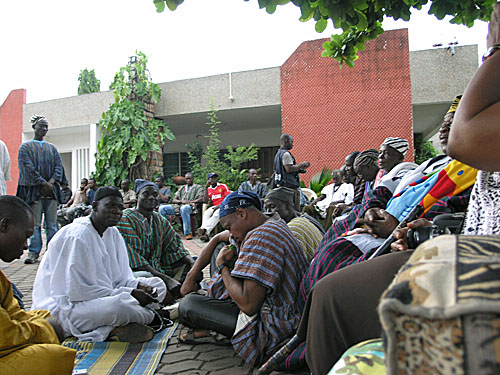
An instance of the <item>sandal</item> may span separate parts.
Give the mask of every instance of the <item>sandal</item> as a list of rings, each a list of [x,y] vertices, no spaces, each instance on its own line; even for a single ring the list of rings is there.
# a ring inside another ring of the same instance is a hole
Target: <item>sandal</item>
[[[225,336],[214,331],[208,331],[207,335],[200,337],[194,337],[194,329],[189,329],[188,331],[183,333],[179,333],[178,337],[178,341],[183,344],[195,345],[200,344],[211,344],[223,346],[231,346],[231,340]]]

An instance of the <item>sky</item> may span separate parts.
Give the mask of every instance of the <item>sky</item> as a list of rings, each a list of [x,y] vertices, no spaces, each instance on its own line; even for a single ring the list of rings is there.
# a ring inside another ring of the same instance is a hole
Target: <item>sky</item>
[[[149,56],[149,68],[153,81],[158,83],[282,65],[302,41],[325,38],[337,32],[330,22],[325,32],[319,34],[314,31],[314,21],[299,22],[300,10],[291,3],[278,8],[272,16],[258,8],[257,0],[185,0],[174,13],[167,9],[162,13],[157,13],[152,0],[88,0],[84,1],[58,0],[0,1],[0,105],[12,89],[27,89],[27,103],[43,101],[77,95],[79,70],[86,68],[95,70],[103,91],[108,89],[115,73],[127,63],[129,57],[139,50]],[[385,29],[409,28],[410,50],[430,49],[436,42],[445,45],[456,39],[460,45],[478,44],[480,55],[486,50],[487,23],[479,21],[471,28],[449,24],[446,20],[439,21],[423,11],[413,13],[410,22],[388,20],[384,22]]]

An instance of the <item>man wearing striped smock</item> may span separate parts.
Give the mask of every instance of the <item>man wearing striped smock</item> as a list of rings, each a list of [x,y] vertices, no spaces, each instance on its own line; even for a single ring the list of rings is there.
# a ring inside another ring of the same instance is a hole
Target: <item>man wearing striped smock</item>
[[[179,307],[180,322],[195,329],[179,337],[181,342],[194,344],[202,342],[221,343],[214,331],[231,338],[231,343],[240,356],[251,365],[261,364],[279,349],[281,343],[292,335],[299,319],[299,314],[296,305],[299,284],[307,266],[307,261],[299,244],[283,220],[278,221],[270,219],[260,211],[261,207],[260,197],[251,192],[233,192],[225,198],[220,207],[220,222],[223,227],[230,231],[232,238],[239,247],[239,253],[231,246],[225,246],[220,252],[216,262],[217,272],[211,282],[208,296],[191,293],[182,300]]]
[[[158,195],[158,186],[152,182],[136,179],[134,189],[137,195],[137,207],[124,210],[120,221],[117,226],[126,243],[130,266],[137,276],[143,276],[148,277],[153,276],[160,277],[166,284],[171,297],[176,298],[180,296],[180,288],[181,284],[194,261],[184,247],[180,238],[167,220],[155,211]]]
[[[299,216],[295,210],[293,205],[294,191],[285,187],[281,187],[270,191],[266,196],[264,203],[267,212],[278,214],[287,224],[292,233],[299,242],[309,263],[312,259],[316,250],[324,235],[324,231],[321,225],[312,217],[306,214]]]

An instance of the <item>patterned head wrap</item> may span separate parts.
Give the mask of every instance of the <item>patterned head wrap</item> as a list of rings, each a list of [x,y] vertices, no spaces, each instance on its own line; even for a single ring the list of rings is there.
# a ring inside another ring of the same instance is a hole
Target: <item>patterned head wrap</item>
[[[448,111],[447,114],[450,113],[455,113],[458,107],[458,105],[462,97],[462,95],[458,95],[453,102]]]
[[[281,202],[288,203],[292,205],[294,204],[294,191],[288,188],[284,187],[278,187],[280,188],[274,189],[269,191],[266,196],[265,199],[273,199],[281,201]]]
[[[237,208],[245,208],[251,206],[255,206],[258,210],[262,210],[262,204],[260,199],[258,195],[252,192],[244,191],[240,192],[233,192],[226,196],[220,206],[219,213],[219,218],[221,218],[232,213],[236,212]]]
[[[360,153],[356,158],[353,164],[354,169],[358,169],[360,166],[365,165],[371,164],[371,163],[375,164],[379,161],[378,160],[379,151],[375,149],[369,149]]]
[[[140,191],[147,186],[152,186],[158,191],[159,189],[157,185],[153,182],[142,179],[136,179],[134,183],[134,189],[136,194],[139,194]]]
[[[32,128],[34,128],[37,123],[41,120],[45,120],[46,122],[46,117],[41,115],[36,115],[36,114],[32,116],[31,115],[30,121],[32,125]]]
[[[98,201],[103,198],[109,196],[116,196],[122,199],[123,199],[122,195],[118,189],[114,187],[106,186],[97,189],[97,190],[94,197],[94,201]]]
[[[409,148],[409,142],[405,139],[397,137],[389,137],[385,139],[381,145],[382,146],[384,145],[392,147],[394,149],[399,152],[405,157]]]

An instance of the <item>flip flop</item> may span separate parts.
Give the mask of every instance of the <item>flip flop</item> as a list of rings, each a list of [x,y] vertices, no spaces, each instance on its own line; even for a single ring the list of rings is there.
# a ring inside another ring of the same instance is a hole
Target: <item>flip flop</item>
[[[208,334],[206,336],[194,338],[194,329],[190,329],[183,333],[179,333],[178,337],[178,341],[183,344],[195,345],[200,344],[211,344],[223,346],[231,346],[231,340],[225,336],[214,331],[208,331]]]

